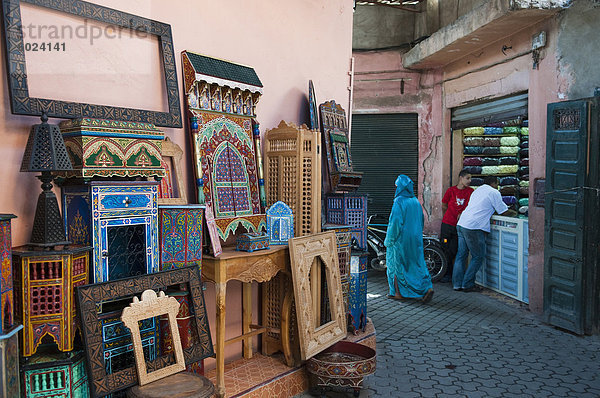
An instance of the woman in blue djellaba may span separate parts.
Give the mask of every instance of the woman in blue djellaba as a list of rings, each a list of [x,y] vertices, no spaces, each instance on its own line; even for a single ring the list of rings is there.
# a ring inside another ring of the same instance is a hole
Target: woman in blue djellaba
[[[422,207],[415,195],[413,189],[413,182],[407,175],[399,175],[395,182],[396,190],[392,210],[390,215],[386,238],[384,243],[387,249],[386,259],[389,290],[388,298],[397,299],[420,299],[424,302],[429,302],[433,296],[432,282],[424,259],[423,240],[423,227],[424,219]]]

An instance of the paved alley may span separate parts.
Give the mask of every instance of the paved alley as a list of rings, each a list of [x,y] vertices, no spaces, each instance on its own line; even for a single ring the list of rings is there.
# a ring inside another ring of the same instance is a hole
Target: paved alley
[[[416,301],[397,301],[386,298],[387,283],[384,272],[368,271],[368,316],[373,320],[377,333],[377,372],[364,380],[365,387],[359,397],[537,397],[600,397],[600,336],[577,336],[548,326],[519,303],[489,290],[479,293],[454,292],[449,284],[434,284],[435,295],[431,303],[425,305]],[[325,390],[325,397],[352,397],[352,390]],[[300,397],[311,397],[307,392]]]

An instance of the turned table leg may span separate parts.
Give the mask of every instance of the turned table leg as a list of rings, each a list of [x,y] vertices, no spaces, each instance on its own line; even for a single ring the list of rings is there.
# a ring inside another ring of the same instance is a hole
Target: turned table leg
[[[242,334],[251,333],[252,311],[252,287],[251,283],[243,283],[242,286],[243,303],[242,304],[243,308],[242,329],[243,327]],[[248,359],[252,358],[252,336],[243,339],[243,357]]]
[[[221,398],[225,397],[224,363],[225,359],[225,338],[226,300],[226,282],[216,283],[216,341],[216,378],[217,396]]]

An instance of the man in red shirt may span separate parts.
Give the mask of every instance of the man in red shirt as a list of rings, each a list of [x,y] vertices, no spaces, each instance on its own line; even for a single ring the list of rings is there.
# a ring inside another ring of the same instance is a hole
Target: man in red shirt
[[[440,240],[445,249],[448,259],[448,268],[444,277],[440,282],[450,282],[453,270],[453,266],[458,247],[458,238],[456,226],[461,213],[466,208],[473,190],[470,186],[471,180],[471,174],[464,170],[459,173],[459,180],[458,184],[447,189],[442,199],[442,207],[444,214],[441,225]]]

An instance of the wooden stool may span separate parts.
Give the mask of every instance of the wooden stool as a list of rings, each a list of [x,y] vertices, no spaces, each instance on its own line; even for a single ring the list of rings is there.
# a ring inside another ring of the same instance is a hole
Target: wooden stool
[[[212,397],[215,391],[213,383],[205,377],[187,372],[182,372],[169,376],[143,386],[135,386],[130,388],[127,392],[127,397],[132,398],[199,398]]]

